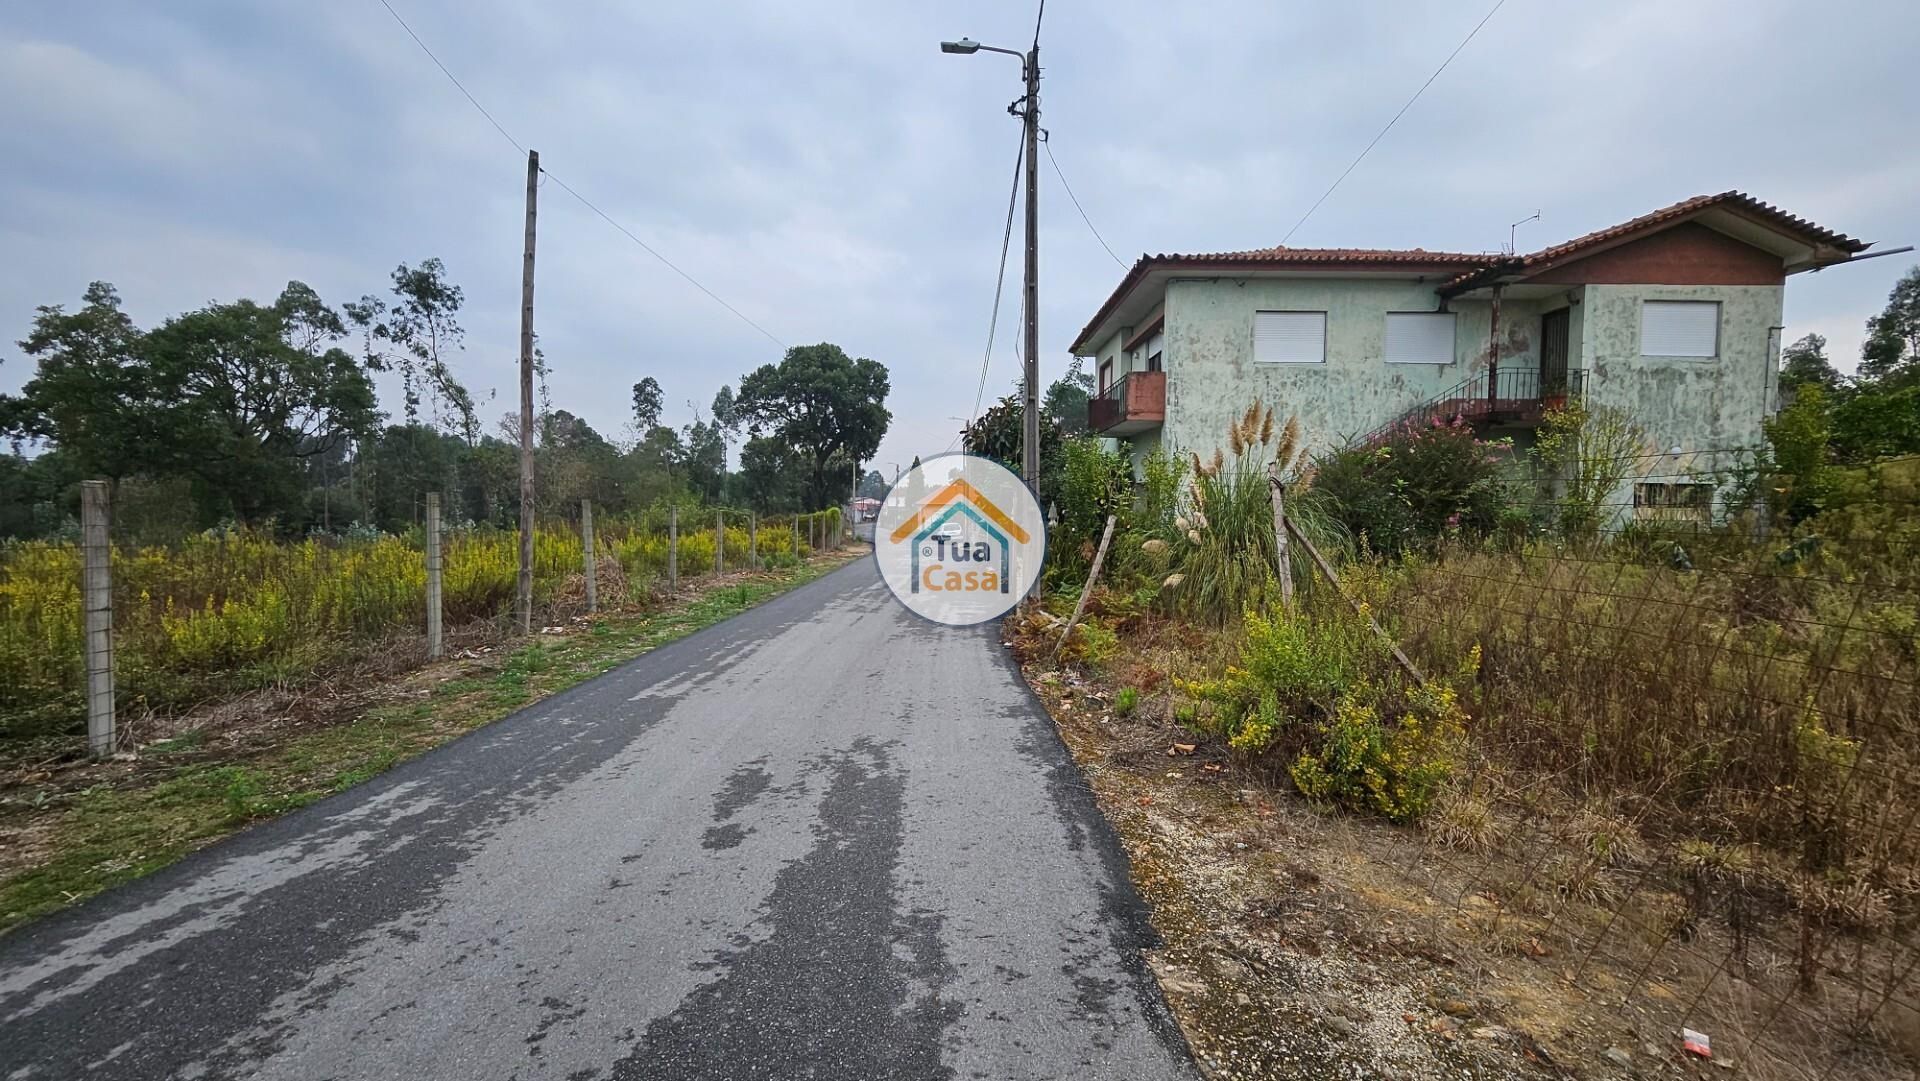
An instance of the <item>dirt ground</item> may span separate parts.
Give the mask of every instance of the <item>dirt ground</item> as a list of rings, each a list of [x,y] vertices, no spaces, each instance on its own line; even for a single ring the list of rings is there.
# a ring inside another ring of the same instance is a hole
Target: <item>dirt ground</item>
[[[1514,903],[1512,883],[1532,869],[1464,858],[1416,830],[1312,807],[1278,777],[1262,777],[1173,722],[1164,696],[1147,696],[1131,712],[1115,709],[1114,690],[1079,674],[1029,662],[1027,673],[1121,836],[1165,944],[1150,960],[1206,1072],[1219,1079],[1772,1078],[1914,1077],[1871,1033],[1841,1058],[1796,1048],[1790,1032],[1713,1031],[1711,1060],[1683,1050],[1680,1017],[1754,1016],[1757,1003],[1738,1001],[1740,983],[1698,971],[1689,954],[1658,947],[1629,959],[1601,947],[1626,933],[1606,906],[1557,906],[1549,918]]]

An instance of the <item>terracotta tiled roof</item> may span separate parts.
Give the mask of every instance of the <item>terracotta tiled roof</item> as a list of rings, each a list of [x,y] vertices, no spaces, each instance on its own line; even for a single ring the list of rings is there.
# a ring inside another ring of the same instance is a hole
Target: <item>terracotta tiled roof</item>
[[[1216,253],[1165,253],[1141,256],[1075,341],[1074,348],[1078,350],[1093,331],[1124,300],[1141,278],[1154,269],[1169,268],[1196,270],[1215,269],[1309,267],[1360,270],[1446,273],[1461,268],[1481,268],[1500,258],[1497,254],[1430,251],[1420,249],[1290,248],[1278,246],[1268,248]]]
[[[1487,266],[1463,273],[1442,288],[1452,290],[1471,280],[1543,268],[1602,245],[1673,224],[1715,207],[1734,210],[1782,232],[1796,233],[1817,244],[1852,253],[1866,250],[1871,244],[1825,228],[1736,190],[1716,194],[1697,196],[1610,227],[1519,257],[1505,257],[1490,261]]]
[[[1524,256],[1483,253],[1428,251],[1422,249],[1290,248],[1282,246],[1231,252],[1143,255],[1076,339],[1074,349],[1081,349],[1098,326],[1123,302],[1142,278],[1153,269],[1264,268],[1305,267],[1381,271],[1455,271],[1440,290],[1451,293],[1495,277],[1536,270],[1640,233],[1653,231],[1713,208],[1729,210],[1784,233],[1795,234],[1816,245],[1851,253],[1863,251],[1871,245],[1788,213],[1738,190],[1688,199],[1630,220]]]
[[[1483,265],[1499,256],[1489,253],[1471,253],[1432,251],[1418,249],[1296,248],[1276,247],[1218,253],[1162,254],[1146,257],[1155,261],[1169,263],[1243,263],[1279,265],[1312,264],[1404,265],[1415,267],[1449,264]]]

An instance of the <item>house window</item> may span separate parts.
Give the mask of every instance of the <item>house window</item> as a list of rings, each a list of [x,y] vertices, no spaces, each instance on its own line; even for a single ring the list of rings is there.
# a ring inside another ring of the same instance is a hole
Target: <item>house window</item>
[[[1163,370],[1163,362],[1162,358],[1164,335],[1156,332],[1149,341],[1145,349],[1146,356],[1144,370],[1150,372],[1159,372]]]
[[[1646,300],[1642,305],[1641,355],[1652,357],[1692,357],[1709,358],[1717,355],[1717,340],[1720,317],[1720,304],[1713,301],[1668,301]]]
[[[1112,386],[1114,365],[1112,360],[1107,360],[1100,363],[1098,381],[1099,395],[1104,397]]]
[[[1325,362],[1326,313],[1322,311],[1256,311],[1254,318],[1254,337],[1253,360],[1258,363],[1285,363],[1318,364]]]
[[[1455,315],[1450,312],[1390,312],[1386,314],[1385,359],[1387,363],[1433,364],[1448,364],[1454,361]]]
[[[1710,524],[1714,485],[1707,483],[1639,482],[1634,485],[1635,517],[1642,520]]]

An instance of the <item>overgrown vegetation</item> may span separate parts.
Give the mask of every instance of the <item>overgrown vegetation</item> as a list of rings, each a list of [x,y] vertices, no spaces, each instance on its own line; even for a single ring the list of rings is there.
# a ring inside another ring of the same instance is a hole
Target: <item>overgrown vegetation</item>
[[[222,696],[269,686],[298,686],[394,635],[417,635],[425,622],[425,569],[420,530],[401,536],[366,532],[285,543],[258,531],[240,529],[194,534],[173,545],[115,548],[113,562],[116,675],[119,708],[126,719],[173,712]],[[73,544],[39,541],[0,544],[0,746],[27,739],[65,747],[78,735],[84,711],[79,549]],[[445,536],[443,616],[449,626],[505,618],[515,594],[518,535],[489,528],[462,527]],[[648,606],[667,575],[668,525],[664,511],[596,523],[603,602],[609,608]],[[765,520],[751,539],[744,514],[728,516],[723,567],[746,568],[751,546],[765,566],[787,566],[811,551],[810,539],[839,534],[838,508],[817,515]],[[541,608],[577,606],[583,551],[577,525],[551,524],[537,530],[534,547],[535,601]],[[687,579],[712,574],[715,563],[714,512],[688,506],[680,516],[677,570]]]

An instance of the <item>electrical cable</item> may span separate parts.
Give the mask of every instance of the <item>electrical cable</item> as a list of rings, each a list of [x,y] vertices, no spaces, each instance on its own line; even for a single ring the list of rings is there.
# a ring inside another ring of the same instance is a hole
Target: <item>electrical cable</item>
[[[1492,17],[1504,6],[1505,0],[1498,0],[1489,11],[1401,108],[1289,231],[1281,240],[1283,246],[1352,172],[1368,154],[1385,136],[1458,55],[1474,38]]]

